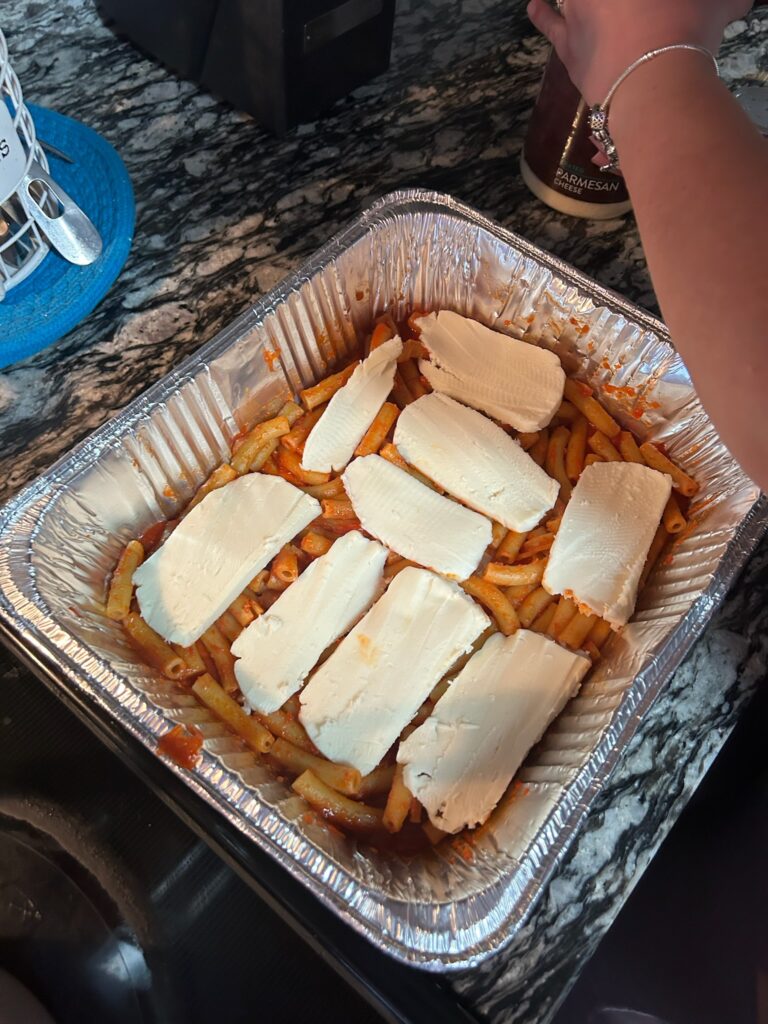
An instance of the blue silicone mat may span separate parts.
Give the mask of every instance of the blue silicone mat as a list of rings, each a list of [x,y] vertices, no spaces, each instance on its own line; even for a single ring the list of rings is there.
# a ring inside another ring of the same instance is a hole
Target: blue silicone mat
[[[74,266],[51,250],[27,279],[9,291],[0,305],[0,368],[32,355],[61,338],[91,313],[113,284],[125,263],[133,240],[135,213],[132,185],[122,160],[113,147],[94,131],[69,117],[29,104],[38,136],[69,155],[75,161],[72,165],[52,156],[48,157],[51,174],[83,209],[95,224],[102,236],[103,250],[98,260],[88,267]]]

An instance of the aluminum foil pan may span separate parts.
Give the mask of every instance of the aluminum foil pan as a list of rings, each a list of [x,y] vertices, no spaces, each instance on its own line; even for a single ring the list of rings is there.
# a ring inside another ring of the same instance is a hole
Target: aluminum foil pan
[[[546,253],[446,196],[413,190],[382,198],[275,290],[6,505],[0,513],[0,625],[58,677],[61,687],[111,717],[153,751],[160,736],[178,721],[199,724],[206,738],[202,760],[193,773],[171,766],[191,788],[374,944],[398,959],[434,971],[465,967],[487,958],[511,939],[571,840],[636,725],[717,606],[762,530],[757,491],[721,444],[661,323]],[[469,846],[459,850],[449,843],[410,861],[378,853],[304,820],[304,805],[193,700],[137,663],[118,629],[103,616],[105,581],[124,543],[160,518],[171,516],[228,452],[229,441],[242,427],[271,413],[298,388],[309,385],[355,351],[356,341],[384,309],[399,315],[413,308],[453,308],[512,335],[535,334],[560,352],[567,365],[600,390],[612,413],[644,436],[664,442],[675,459],[702,484],[691,526],[644,592],[637,615],[529,757],[507,799]]]

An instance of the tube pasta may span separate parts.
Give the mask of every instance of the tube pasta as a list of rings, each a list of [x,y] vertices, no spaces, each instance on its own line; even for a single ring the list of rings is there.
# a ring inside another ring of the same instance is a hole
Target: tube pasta
[[[220,629],[214,624],[203,633],[201,639],[215,666],[218,679],[227,694],[231,694],[238,691],[238,686],[234,671],[234,660],[226,640]]]
[[[376,323],[372,332],[369,344],[369,352],[373,351],[387,341],[392,339],[396,333],[394,325],[387,319],[383,319]]]
[[[195,644],[187,647],[173,643],[172,642],[171,647],[184,661],[192,673],[202,673],[206,672],[206,666]]]
[[[495,557],[504,561],[514,562],[527,538],[529,533],[519,533],[510,529],[499,545],[495,553]]]
[[[552,603],[538,616],[530,626],[531,630],[542,634],[549,633],[551,623],[557,610],[557,603]]]
[[[402,351],[397,360],[398,363],[404,363],[410,360],[428,359],[429,353],[425,346],[419,341],[415,339],[407,339],[403,344]]]
[[[641,574],[638,589],[641,590],[645,585],[665,545],[668,538],[668,534],[662,522],[657,530],[650,547],[643,570]]]
[[[573,422],[578,417],[579,413],[578,409],[572,402],[564,398],[554,417],[556,420],[569,423]]]
[[[299,721],[283,709],[279,710],[269,714],[257,716],[264,726],[275,736],[283,739],[300,748],[314,754],[318,754],[317,750]]]
[[[428,393],[428,389],[424,385],[421,379],[417,364],[414,360],[408,360],[399,364],[402,378],[414,400],[422,397]]]
[[[566,379],[564,391],[566,397],[587,419],[596,429],[604,434],[609,438],[615,438],[620,432],[620,426],[600,404],[592,396],[590,388],[572,379]]]
[[[555,639],[559,638],[560,634],[577,612],[575,605],[569,598],[562,596],[557,605],[548,629],[549,634]]]
[[[288,433],[291,428],[288,419],[284,416],[279,416],[258,424],[248,432],[232,457],[231,464],[238,476],[245,474],[249,469],[252,461],[259,450],[266,444]]]
[[[624,461],[640,464],[644,464],[644,460],[634,437],[629,431],[622,430],[619,436],[619,450]]]
[[[177,681],[189,673],[189,669],[182,658],[144,621],[138,613],[130,612],[122,621],[123,627],[133,644],[139,651],[146,662],[158,670],[168,678]]]
[[[144,560],[144,549],[139,540],[131,540],[123,550],[113,574],[108,593],[106,608],[106,616],[115,622],[123,619],[129,614],[133,593],[133,575],[135,571]]]
[[[492,521],[492,536],[491,547],[495,549],[497,548],[508,532],[507,528],[497,521]]]
[[[573,423],[570,437],[568,441],[565,458],[565,472],[570,481],[575,483],[583,471],[589,423],[584,415],[579,415]]]
[[[411,809],[412,795],[403,781],[403,767],[399,763],[395,769],[392,785],[388,795],[382,819],[385,828],[391,833],[399,832],[402,828]]]
[[[323,782],[311,770],[307,770],[293,782],[292,788],[325,819],[354,832],[371,832],[382,828],[383,811],[351,799],[337,792]]]
[[[330,550],[333,542],[330,538],[316,531],[309,531],[300,542],[301,550],[313,557],[319,557],[326,553]]]
[[[593,614],[586,615],[578,611],[564,627],[561,631],[558,638],[560,642],[575,650],[581,647],[586,640],[598,617]]]
[[[186,507],[185,514],[192,510],[197,505],[210,493],[236,478],[238,474],[232,465],[227,464],[223,464],[213,470],[208,478],[199,488]]]
[[[536,464],[543,468],[547,456],[549,437],[549,432],[548,428],[544,428],[540,433],[539,438],[529,450],[528,453]]]
[[[328,483],[330,479],[330,474],[306,470],[302,467],[300,455],[296,451],[282,446],[277,455],[278,466],[294,480],[307,485],[318,485]]]
[[[399,409],[394,403],[384,402],[373,421],[355,450],[355,456],[362,456],[377,453],[385,441],[399,414]]]
[[[271,733],[261,725],[255,717],[247,714],[233,698],[207,673],[198,678],[192,686],[192,690],[201,702],[206,706],[226,725],[233,731],[254,751],[261,754],[269,752],[274,742]]]
[[[338,792],[355,798],[359,793],[362,781],[359,771],[350,767],[334,763],[320,756],[311,753],[281,738],[277,738],[270,750],[270,755],[284,767],[298,775],[309,769],[327,785]]]
[[[542,587],[538,587],[527,596],[518,609],[518,616],[523,627],[529,628],[534,622],[555,600],[554,596],[550,594]]]
[[[599,650],[611,635],[612,631],[610,624],[604,619],[598,618],[594,624],[588,636],[588,640],[593,643]]]
[[[490,562],[486,568],[483,579],[493,584],[504,586],[515,586],[539,583],[543,577],[546,562],[542,559],[528,564],[505,565],[497,562]]]
[[[335,374],[325,378],[315,385],[300,391],[300,398],[305,410],[310,411],[330,400],[333,395],[344,386],[359,364],[355,362]]]
[[[519,629],[520,625],[519,619],[513,606],[504,593],[494,584],[488,580],[475,576],[471,576],[461,584],[466,593],[475,598],[491,612],[504,635],[512,635]]]
[[[401,369],[398,369],[395,374],[391,394],[395,404],[402,410],[414,401],[415,397],[411,392],[402,374]]]
[[[548,532],[548,533],[529,539],[524,545],[520,553],[520,558],[526,558],[535,555],[540,555],[548,552],[554,542],[554,532]]]
[[[391,786],[395,769],[395,765],[380,765],[367,775],[362,778],[356,795],[361,799],[365,800],[366,798],[383,794],[388,792]]]
[[[290,544],[284,546],[272,562],[272,573],[281,583],[288,584],[295,582],[299,575],[299,571],[298,560],[295,548]]]
[[[681,469],[666,456],[653,444],[646,442],[640,446],[640,452],[646,464],[651,468],[668,475],[672,478],[674,488],[686,497],[691,497],[696,494],[699,488],[698,483]]]
[[[565,502],[570,498],[571,486],[565,468],[565,450],[570,438],[570,432],[567,427],[555,427],[550,436],[547,448],[547,456],[546,469],[550,476],[560,484],[560,496]]]
[[[285,417],[288,421],[291,428],[304,415],[304,411],[297,403],[292,400],[288,400],[281,408],[278,415]]]
[[[257,450],[249,465],[249,471],[254,472],[262,469],[272,457],[277,449],[279,442],[278,440],[273,440],[268,442]]]
[[[681,532],[685,529],[687,522],[681,510],[678,502],[674,494],[671,494],[663,513],[663,524],[668,534],[677,534]]]
[[[323,518],[332,519],[351,519],[355,518],[355,512],[351,501],[347,498],[332,498],[328,499],[323,499],[321,503]]]
[[[228,610],[237,621],[242,628],[246,627],[257,617],[262,613],[261,607],[249,592],[244,591],[231,603]]]
[[[242,631],[242,627],[239,622],[228,609],[216,620],[216,625],[224,637],[228,640],[230,644],[235,641]]]
[[[528,451],[539,441],[541,435],[539,431],[531,433],[519,433],[517,439],[523,450]]]
[[[310,432],[325,410],[325,406],[321,405],[308,412],[303,414],[294,424],[291,429],[287,434],[280,438],[280,445],[294,451],[301,451]]]

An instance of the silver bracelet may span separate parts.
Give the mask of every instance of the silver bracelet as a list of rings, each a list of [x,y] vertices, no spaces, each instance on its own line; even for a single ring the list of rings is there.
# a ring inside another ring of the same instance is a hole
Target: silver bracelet
[[[647,52],[636,60],[619,76],[610,89],[603,103],[591,107],[589,117],[589,126],[594,136],[604,149],[608,161],[601,169],[607,171],[616,171],[619,167],[618,152],[608,129],[608,116],[610,104],[618,88],[637,68],[663,54],[675,50],[686,50],[699,52],[711,59],[714,65],[715,72],[719,77],[719,67],[715,56],[706,48],[698,44],[680,43],[661,47]]]

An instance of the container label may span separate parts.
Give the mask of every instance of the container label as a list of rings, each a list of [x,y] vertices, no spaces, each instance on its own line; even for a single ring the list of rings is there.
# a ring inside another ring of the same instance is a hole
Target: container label
[[[628,201],[626,185],[622,177],[598,169],[592,160],[597,151],[590,139],[590,130],[588,126],[589,109],[571,82],[563,65],[553,52],[548,63],[526,137],[523,155],[529,168],[542,184],[562,195],[596,205],[624,203]]]
[[[16,130],[10,113],[5,103],[0,100],[0,202],[4,201],[16,191],[25,173],[26,163],[26,154]]]

